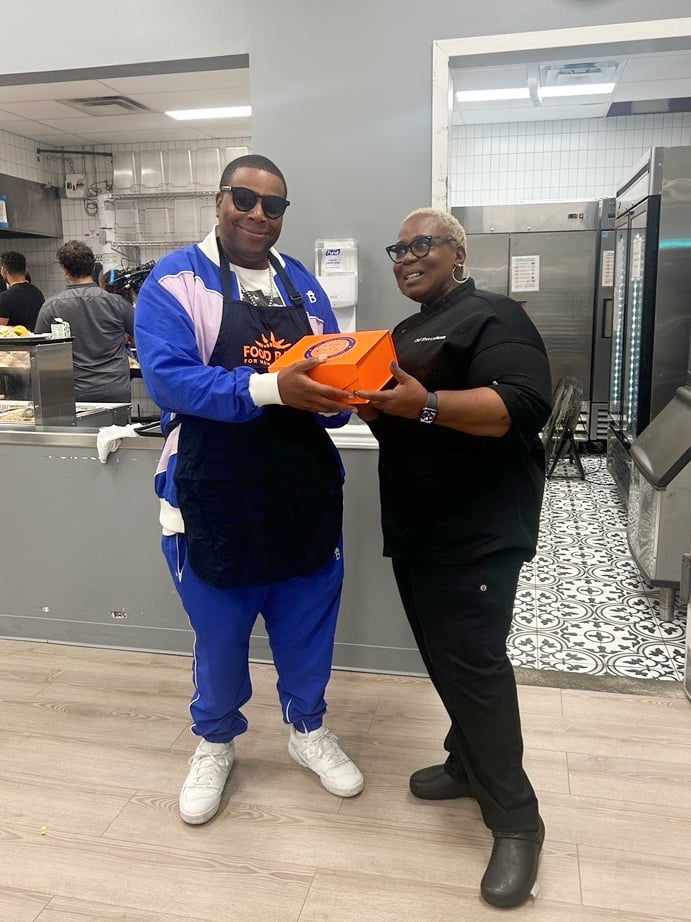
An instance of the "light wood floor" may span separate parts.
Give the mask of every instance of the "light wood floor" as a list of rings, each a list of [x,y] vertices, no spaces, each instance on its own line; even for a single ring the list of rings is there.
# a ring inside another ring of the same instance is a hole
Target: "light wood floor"
[[[329,687],[329,725],[366,774],[366,788],[359,797],[342,801],[326,793],[315,776],[290,761],[270,665],[253,666],[255,694],[246,710],[251,728],[237,743],[237,758],[219,815],[205,827],[188,827],[178,819],[177,797],[195,741],[187,728],[190,658],[0,640],[0,921],[5,922],[402,922],[481,922],[503,915],[482,902],[477,891],[492,843],[473,800],[424,804],[408,794],[408,773],[441,758],[446,721],[427,679],[336,672]],[[674,922],[691,919],[691,704],[682,693],[638,696],[524,685],[520,689],[529,772],[538,791],[547,830],[538,900],[510,913],[510,918],[546,922]]]

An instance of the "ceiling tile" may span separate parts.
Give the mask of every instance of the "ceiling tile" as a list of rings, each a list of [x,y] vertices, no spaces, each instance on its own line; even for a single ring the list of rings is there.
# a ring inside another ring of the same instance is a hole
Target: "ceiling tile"
[[[233,106],[244,106],[250,104],[248,95],[236,88],[208,88],[201,90],[184,90],[156,93],[129,93],[128,97],[156,111],[161,112],[172,109],[190,109],[208,107]]]
[[[104,86],[100,82],[92,80],[41,84],[30,84],[11,86],[0,86],[0,106],[4,102],[18,102],[36,100],[53,100],[83,96],[104,95]]]
[[[240,137],[246,137],[251,135],[251,119],[225,119],[223,120],[198,120],[187,122],[178,122],[179,125],[188,126],[187,131],[191,127],[198,131],[203,132],[205,136],[215,138]]]
[[[107,132],[100,130],[90,135],[89,131],[85,129],[82,135],[87,143],[96,143],[106,146],[110,144],[127,144],[183,140],[206,140],[209,136],[203,133],[195,131],[187,127],[178,127],[174,125],[169,128],[157,130],[154,138],[149,130],[124,129]]]
[[[65,118],[74,117],[75,111],[74,109],[57,101],[42,100],[40,101],[6,102],[0,103],[3,110],[20,118],[36,120]]]
[[[635,82],[625,83],[617,86],[612,98],[615,101],[628,101],[658,99],[667,99],[691,96],[691,79],[682,87],[677,80],[671,80],[661,79],[659,80],[649,80],[639,83]]]
[[[84,136],[82,136],[66,133],[57,133],[48,135],[43,139],[35,139],[45,141],[49,146],[58,148],[61,147],[68,148],[81,147],[92,142]]]
[[[131,114],[108,116],[77,116],[75,112],[71,118],[54,118],[42,120],[45,124],[62,131],[82,133],[82,130],[87,130],[92,134],[99,131],[112,132],[126,129],[150,131],[153,136],[159,128],[166,128],[172,119],[162,114],[156,113]]]
[[[28,120],[18,121],[17,120],[5,122],[0,118],[0,129],[22,137],[37,141],[51,139],[59,135],[66,134],[61,130],[41,123]]]
[[[191,72],[176,74],[140,76],[117,78],[110,78],[103,81],[111,88],[120,93],[130,94],[135,93],[149,93],[192,90],[197,89],[202,90],[207,89],[232,87],[244,89],[249,95],[249,69],[228,69],[230,70]]]

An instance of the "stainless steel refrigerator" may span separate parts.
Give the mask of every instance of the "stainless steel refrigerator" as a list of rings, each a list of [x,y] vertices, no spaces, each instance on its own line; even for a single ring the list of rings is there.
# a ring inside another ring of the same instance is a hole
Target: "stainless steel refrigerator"
[[[630,451],[632,443],[674,396],[676,389],[685,383],[691,321],[691,146],[652,149],[620,184],[616,198],[615,277],[607,466],[627,504],[632,471]]]
[[[453,207],[452,212],[465,228],[468,238],[468,266],[478,288],[504,293],[521,302],[543,337],[549,358],[553,384],[563,377],[576,377],[583,385],[583,408],[576,436],[582,439],[603,442],[607,439],[614,256],[614,198],[600,201],[552,202],[489,206]]]

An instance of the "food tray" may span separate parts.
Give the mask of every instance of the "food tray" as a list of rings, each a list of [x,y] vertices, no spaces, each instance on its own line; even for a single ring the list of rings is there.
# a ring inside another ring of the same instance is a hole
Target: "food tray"
[[[0,400],[0,422],[20,421],[21,422],[31,421],[33,424],[34,418],[34,408],[32,403],[15,401]]]
[[[52,335],[49,333],[44,334],[28,334],[22,335],[8,334],[0,335],[0,344],[11,343],[15,349],[16,348],[21,347],[21,344],[28,344],[52,339]]]

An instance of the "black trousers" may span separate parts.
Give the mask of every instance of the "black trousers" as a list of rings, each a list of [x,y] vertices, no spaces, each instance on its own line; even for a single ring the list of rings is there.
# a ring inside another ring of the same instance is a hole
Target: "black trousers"
[[[536,795],[522,765],[523,743],[515,677],[506,649],[519,573],[524,555],[513,552],[500,552],[464,565],[439,565],[395,557],[392,563],[403,606],[432,681],[452,722],[444,744],[448,754],[446,770],[455,780],[469,782],[482,811],[484,822],[495,834],[520,832],[535,833],[538,825],[538,807]]]

